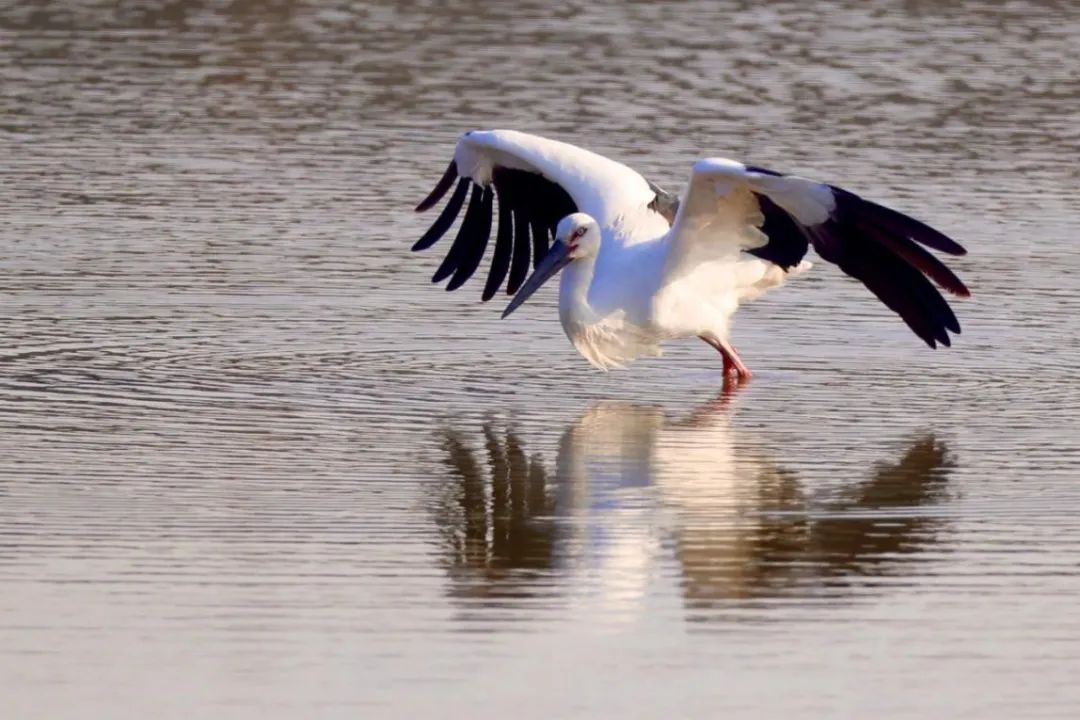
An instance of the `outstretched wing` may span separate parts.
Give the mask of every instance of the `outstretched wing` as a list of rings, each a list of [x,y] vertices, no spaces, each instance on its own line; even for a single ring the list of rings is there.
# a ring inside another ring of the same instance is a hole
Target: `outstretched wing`
[[[488,301],[505,282],[508,295],[516,292],[528,274],[531,259],[533,267],[545,256],[557,223],[566,215],[579,211],[588,213],[603,226],[616,222],[620,217],[637,212],[652,212],[662,218],[668,196],[633,170],[617,162],[571,145],[512,130],[471,131],[460,138],[450,165],[432,192],[416,208],[418,212],[432,208],[454,187],[449,201],[427,232],[412,248],[415,252],[431,247],[450,229],[468,198],[465,214],[454,241],[432,279],[435,283],[450,278],[446,290],[454,290],[464,284],[476,271],[482,261],[494,227],[494,214],[498,217],[490,269],[481,298]]]
[[[811,245],[822,259],[837,265],[847,274],[859,280],[931,347],[950,344],[949,331],[960,334],[960,326],[954,312],[934,284],[960,298],[971,295],[964,283],[926,248],[961,256],[967,251],[950,238],[919,221],[837,187],[724,159],[706,159],[695,163],[689,189],[676,214],[672,230],[672,252],[668,259],[674,270],[704,253],[745,251],[788,270],[800,262]]]

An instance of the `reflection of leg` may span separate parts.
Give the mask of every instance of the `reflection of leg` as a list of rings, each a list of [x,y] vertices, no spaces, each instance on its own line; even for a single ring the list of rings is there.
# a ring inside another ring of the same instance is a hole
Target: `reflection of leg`
[[[712,399],[699,405],[687,419],[682,423],[691,426],[702,426],[712,421],[713,416],[722,413],[727,413],[731,411],[735,397],[748,382],[747,378],[741,378],[731,375],[724,375],[721,391]]]
[[[715,397],[711,404],[713,410],[729,410],[736,395],[742,387],[748,383],[748,378],[732,374],[725,373],[720,393]]]
[[[728,342],[712,336],[701,336],[701,339],[708,343],[721,353],[723,361],[723,370],[725,378],[734,376],[742,380],[750,378],[752,374],[748,367],[742,362],[734,348]]]

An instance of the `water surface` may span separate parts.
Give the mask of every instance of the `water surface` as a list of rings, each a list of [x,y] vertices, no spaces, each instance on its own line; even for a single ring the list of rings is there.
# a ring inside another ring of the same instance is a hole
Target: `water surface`
[[[551,11],[545,2],[481,8],[469,3],[42,3],[5,3],[0,16],[0,713],[11,718],[500,717],[1072,717],[1080,703],[1080,280],[1075,225],[1080,168],[1080,12],[1070,3],[585,3]],[[697,156],[724,155],[828,180],[917,215],[970,247],[953,265],[975,294],[955,305],[965,330],[952,350],[930,352],[858,284],[825,264],[739,313],[734,340],[757,376],[737,393],[721,393],[719,357],[702,343],[686,343],[622,372],[594,372],[562,337],[549,291],[503,322],[472,285],[451,295],[427,283],[439,258],[407,252],[431,219],[410,212],[441,174],[460,131],[489,126],[525,129],[576,142],[629,163],[667,187],[680,188]]]

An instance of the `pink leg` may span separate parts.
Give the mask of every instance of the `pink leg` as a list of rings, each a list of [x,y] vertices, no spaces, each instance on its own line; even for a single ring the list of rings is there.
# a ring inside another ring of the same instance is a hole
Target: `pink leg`
[[[701,336],[701,339],[708,343],[721,353],[723,361],[723,370],[725,377],[735,377],[742,380],[751,378],[752,374],[748,367],[742,362],[734,348],[730,344],[725,341],[712,337]]]

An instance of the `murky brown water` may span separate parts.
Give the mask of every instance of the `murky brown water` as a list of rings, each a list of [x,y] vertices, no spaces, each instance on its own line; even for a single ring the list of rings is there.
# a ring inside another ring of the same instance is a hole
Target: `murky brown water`
[[[285,2],[94,3],[6,3],[0,14],[0,712],[4,718],[585,717],[1073,717],[1080,706],[1080,266],[1076,227],[1080,178],[1080,7],[1070,2],[960,3],[589,3],[551,11],[545,2],[499,7]],[[504,323],[474,288],[450,295],[426,283],[438,259],[407,252],[428,221],[410,212],[442,171],[459,131],[484,126],[516,127],[571,140],[629,162],[666,186],[680,187],[694,158],[715,153],[824,178],[910,211],[960,239],[972,253],[954,264],[976,296],[956,306],[965,330],[954,350],[930,352],[858,285],[826,265],[739,313],[735,342],[758,376],[736,397],[721,396],[718,357],[698,342],[608,376],[591,370],[562,337],[549,291]]]

